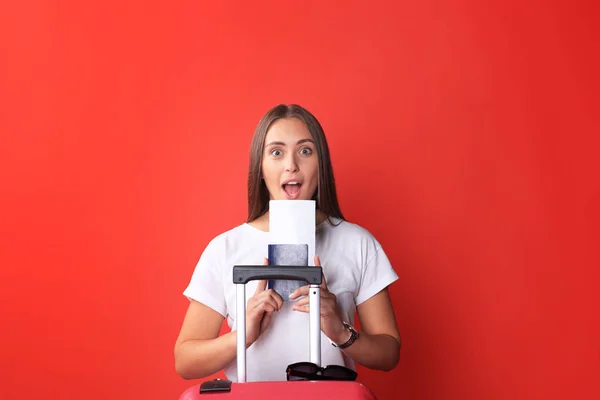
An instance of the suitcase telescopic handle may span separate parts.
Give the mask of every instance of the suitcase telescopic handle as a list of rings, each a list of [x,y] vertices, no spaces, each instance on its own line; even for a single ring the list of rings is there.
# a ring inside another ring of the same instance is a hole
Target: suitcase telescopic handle
[[[308,284],[313,284],[320,285],[322,282],[322,267],[280,266],[263,266],[239,265],[234,267],[233,272],[233,282],[236,284],[245,284],[253,280],[299,280],[304,281]]]
[[[238,382],[246,382],[246,300],[246,284],[253,280],[299,280],[307,282],[310,286],[309,297],[309,333],[310,361],[321,367],[321,361],[320,291],[320,287],[322,280],[322,268],[315,266],[305,267],[297,266],[236,265],[233,269],[233,282],[236,286],[236,314],[237,365]]]

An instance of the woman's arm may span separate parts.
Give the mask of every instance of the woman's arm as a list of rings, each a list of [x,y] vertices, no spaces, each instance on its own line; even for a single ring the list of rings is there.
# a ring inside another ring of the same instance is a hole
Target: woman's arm
[[[387,371],[393,369],[399,362],[401,342],[391,301],[386,288],[371,298],[360,304],[357,308],[361,331],[359,339],[343,351],[356,362],[368,368]],[[347,331],[344,336],[340,337],[336,343],[343,343],[351,336]]]
[[[209,307],[195,300],[191,300],[174,350],[176,371],[182,377],[186,379],[202,378],[217,372],[226,367],[237,355],[237,342],[235,330],[219,337],[219,333],[224,317]],[[270,322],[272,314],[280,310],[283,304],[281,297],[271,289],[266,289],[267,281],[262,279],[257,285],[254,295],[248,301],[246,311],[246,347],[251,346],[266,329]],[[268,266],[268,259],[263,262]]]
[[[372,369],[385,370],[391,370],[398,364],[400,347],[401,342],[391,301],[386,287],[374,296],[357,306],[357,310],[361,328],[360,338],[351,345],[342,350],[357,363]],[[340,311],[337,306],[337,297],[329,291],[325,277],[323,276],[320,293],[321,297],[321,329],[326,336],[337,344],[345,343],[350,337],[350,333],[344,328]],[[309,286],[307,285],[295,290],[289,297],[293,299],[305,294],[305,296],[294,303],[293,310],[309,313]],[[319,256],[315,255],[315,266],[321,266]]]
[[[235,332],[228,333],[219,337],[220,330],[224,317],[217,312],[201,303],[191,300],[178,338],[176,342],[174,351],[176,372],[184,379],[192,379],[205,377],[221,370],[236,357],[236,341]]]

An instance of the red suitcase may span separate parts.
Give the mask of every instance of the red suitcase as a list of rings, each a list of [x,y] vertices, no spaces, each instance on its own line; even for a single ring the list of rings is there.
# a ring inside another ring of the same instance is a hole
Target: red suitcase
[[[352,400],[375,400],[374,394],[365,386],[352,380],[336,380],[322,376],[323,372],[308,378],[295,378],[305,380],[266,382],[246,382],[246,343],[245,284],[251,280],[264,279],[281,279],[302,280],[308,283],[311,289],[309,294],[310,306],[309,326],[310,332],[310,363],[315,364],[316,368],[321,368],[320,301],[320,287],[322,276],[322,267],[252,266],[234,266],[233,275],[233,280],[237,288],[236,299],[237,321],[237,360],[238,382],[216,379],[192,386],[182,393],[179,400],[204,400],[213,398],[224,399],[255,399],[267,400],[271,398],[291,400],[295,399],[320,398]],[[288,375],[292,373],[288,368]]]

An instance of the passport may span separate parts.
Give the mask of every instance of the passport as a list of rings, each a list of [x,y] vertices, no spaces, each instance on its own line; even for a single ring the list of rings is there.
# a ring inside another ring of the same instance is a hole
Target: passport
[[[308,244],[268,244],[268,255],[269,265],[286,266],[293,268],[293,266],[308,266]],[[267,287],[276,291],[282,297],[283,301],[294,301],[298,299],[290,300],[289,296],[293,291],[300,287],[307,285],[306,281],[288,280],[269,280]]]

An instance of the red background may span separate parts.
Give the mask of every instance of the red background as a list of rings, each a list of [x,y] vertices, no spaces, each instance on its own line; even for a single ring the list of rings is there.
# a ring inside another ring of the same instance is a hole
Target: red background
[[[401,279],[390,289],[404,343],[399,366],[390,374],[359,369],[360,379],[381,399],[595,399],[600,397],[599,224],[598,131],[598,23],[596,2],[498,2],[487,1],[387,2],[263,2],[129,1],[91,2],[65,1],[4,2],[1,8],[0,207],[0,398],[173,399],[195,382],[181,380],[174,371],[173,346],[188,302],[181,294],[204,247],[213,236],[242,222],[246,215],[246,177],[249,142],[256,122],[267,109],[280,102],[297,102],[317,114],[330,142],[341,204],[347,217],[369,229],[381,241]]]

